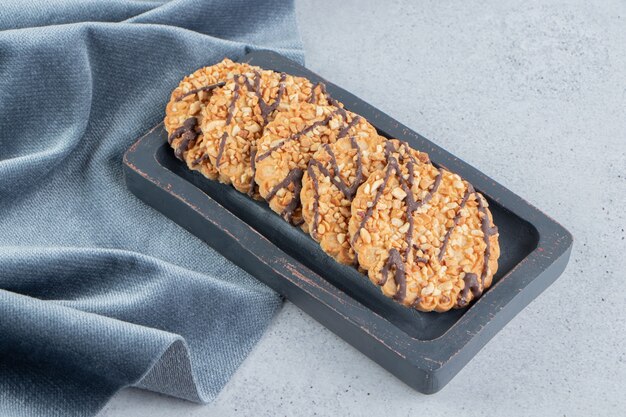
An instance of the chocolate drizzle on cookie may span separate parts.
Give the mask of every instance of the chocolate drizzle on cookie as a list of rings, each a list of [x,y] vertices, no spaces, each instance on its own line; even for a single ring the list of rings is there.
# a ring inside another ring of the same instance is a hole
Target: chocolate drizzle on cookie
[[[479,283],[477,275],[473,273],[466,273],[463,279],[464,283],[464,287],[460,294],[460,298],[457,302],[457,307],[464,307],[469,303],[468,296],[471,290],[474,299],[478,297],[482,294],[483,285]]]
[[[416,309],[418,308],[420,303],[423,301],[421,296],[418,295],[412,303],[411,302],[410,308]]]
[[[355,163],[356,169],[355,180],[351,185],[347,185],[340,176],[341,172],[337,162],[336,157],[329,144],[325,144],[322,146],[330,157],[330,162],[332,170],[332,173],[319,161],[312,159],[308,165],[317,167],[325,176],[329,177],[330,181],[334,184],[345,197],[346,199],[351,200],[355,194],[362,180],[362,153],[354,137],[350,137],[351,145],[356,151],[356,158]]]
[[[412,154],[412,150],[406,142],[397,140],[386,140],[384,147],[384,157],[387,162],[391,156],[395,154],[400,164],[404,164],[406,161],[410,161],[414,164],[418,164],[418,162]],[[428,157],[424,160],[420,160],[420,162],[428,162]],[[408,179],[412,182],[412,177]],[[409,169],[413,169],[412,165]]]
[[[352,120],[339,131],[336,138],[338,140],[346,136],[350,130],[352,128],[361,120],[361,116],[354,116]]]
[[[222,164],[227,142],[230,137],[229,128],[233,122],[237,102],[243,93],[242,88],[256,95],[261,113],[262,123],[262,128],[266,125],[271,115],[278,107],[285,93],[285,82],[287,75],[281,72],[277,94],[272,104],[268,104],[264,98],[261,90],[262,74],[258,71],[253,71],[254,76],[251,81],[249,77],[243,74],[233,75],[234,84],[233,95],[227,109],[227,116],[225,122],[225,130],[220,137],[216,159],[216,167],[218,168]],[[253,143],[250,143],[250,166],[252,173],[248,195],[254,195],[256,189],[256,185],[254,181],[256,150]],[[206,151],[202,156],[193,163],[200,163],[208,158]]]
[[[302,179],[304,171],[298,168],[295,168],[290,171],[285,178],[275,185],[265,198],[269,202],[277,193],[281,189],[286,188],[293,184],[294,188],[292,197],[290,202],[283,210],[280,215],[288,222],[292,222],[293,215],[300,202],[300,193],[302,186]]]
[[[419,207],[419,202],[415,200],[411,190],[414,180],[415,173],[414,168],[415,160],[408,160],[407,167],[409,172],[408,179],[404,180],[401,174],[400,168],[394,158],[392,157],[389,164],[396,163],[395,171],[398,175],[402,190],[406,193],[406,216],[409,226],[405,236],[407,246],[402,255],[395,248],[390,251],[389,256],[382,270],[383,281],[387,281],[387,276],[391,267],[395,267],[394,280],[396,287],[396,292],[393,297],[396,301],[403,301],[406,295],[406,272],[404,268],[404,264],[410,252],[413,238],[414,226],[413,212]]]
[[[486,207],[484,203],[484,198],[481,194],[478,197],[478,204],[479,202],[478,210],[482,215],[481,224],[481,228],[486,246],[484,254],[484,259],[483,270],[481,276],[481,285],[485,286],[484,285],[484,279],[488,272],[488,262],[490,257],[491,251],[491,246],[490,237],[495,235],[499,232],[497,226],[491,226],[490,221]]]
[[[403,178],[397,159],[390,154],[397,151],[406,144],[402,143],[397,148],[387,142],[385,150],[388,159],[388,163],[383,181],[377,190],[372,204],[365,212],[357,229],[352,238],[353,246],[360,234],[360,230],[365,227],[366,222],[372,217],[374,208],[378,203],[390,179],[392,172],[396,174],[401,187],[406,195],[406,219],[409,226],[406,232],[405,239],[407,246],[401,254],[396,248],[391,249],[381,271],[382,279],[378,284],[382,286],[386,284],[389,272],[394,268],[394,280],[396,287],[396,292],[393,297],[396,301],[403,301],[406,296],[406,277],[405,264],[412,248],[419,249],[413,242],[414,222],[413,213],[431,200],[433,195],[439,188],[443,173],[441,169],[424,197],[419,200],[415,200],[412,190],[415,179],[415,168],[418,162],[408,151],[404,157],[401,153],[399,157],[406,161],[408,173],[407,179]],[[429,261],[423,258],[416,258],[416,261]]]
[[[415,263],[422,263],[427,264],[429,263],[429,259],[422,257],[418,256],[417,253],[418,251],[422,251],[424,254],[426,251],[420,248],[418,244],[414,243],[412,244],[415,255],[414,254],[414,259]]]
[[[361,220],[359,226],[353,236],[351,242],[353,246],[360,234],[361,229],[363,229],[367,221],[372,217],[374,208],[378,203],[391,177],[392,173],[399,173],[399,166],[396,159],[390,156],[389,159],[382,184],[378,187],[372,204],[367,209]],[[406,278],[403,264],[403,260],[398,251],[394,248],[389,253],[382,271],[382,280],[377,284],[381,286],[386,284],[388,273],[393,265],[395,268],[395,273],[394,277],[398,290],[405,285]],[[402,178],[400,174],[398,178]]]
[[[175,150],[175,156],[181,161],[184,153],[184,152],[188,150],[189,146],[195,142],[200,133],[200,130],[197,125],[198,121],[196,117],[191,117],[184,121],[182,126],[173,131],[168,138],[168,143],[171,145],[174,140],[180,138],[182,139]]]
[[[314,213],[313,222],[311,229],[311,234],[316,234],[318,229],[320,213],[319,212],[319,201],[320,197],[319,190],[319,181],[317,174],[313,168],[317,168],[320,174],[329,178],[330,182],[343,194],[346,200],[352,201],[357,190],[363,181],[362,152],[354,136],[350,136],[350,141],[351,145],[356,151],[356,157],[355,164],[356,168],[355,179],[351,185],[347,185],[341,177],[341,171],[339,167],[334,153],[330,145],[324,143],[323,148],[330,157],[330,165],[332,172],[328,169],[319,160],[311,159],[307,168],[307,171],[312,181],[315,195],[313,202],[313,209]]]
[[[441,262],[445,254],[450,237],[453,231],[457,226],[459,222],[462,215],[462,211],[466,205],[468,200],[473,193],[474,195],[474,190],[470,183],[460,203],[453,220],[453,225],[449,228],[447,230],[438,255],[438,260]]]
[[[346,200],[352,201],[359,187],[364,182],[362,152],[354,136],[350,136],[350,142],[352,147],[357,150],[355,164],[356,170],[354,182],[350,185],[343,182],[336,158],[329,144],[323,147],[330,158],[324,163],[314,159],[309,162],[308,172],[312,182],[314,192],[313,201],[313,219],[310,232],[318,240],[316,235],[320,220],[319,205],[320,196],[318,175],[328,177],[330,181],[343,195]],[[415,174],[415,167],[421,162],[428,162],[427,156],[420,156],[420,162],[415,157],[407,143],[396,140],[390,141],[384,140],[384,157],[387,162],[399,160],[403,163],[407,163],[409,174],[408,178],[402,186],[407,195],[411,194],[410,190],[413,185]],[[397,256],[389,256],[383,272],[385,278],[379,285],[384,285],[388,271],[393,266],[397,266],[397,259],[401,260],[404,255],[398,252]],[[396,272],[396,278],[400,289],[395,296],[403,298],[406,291],[402,273]],[[422,202],[418,203],[414,202],[412,194],[408,199],[412,211],[420,207]],[[366,215],[365,222],[372,215],[373,205]],[[374,205],[380,200],[380,195],[376,195]],[[413,225],[410,221],[410,233],[413,234]],[[378,189],[382,191],[386,187],[386,181],[384,186]],[[434,190],[438,187],[437,181]],[[356,235],[352,240],[354,244]],[[357,123],[352,123],[351,127]],[[400,269],[404,269],[403,264]]]
[[[320,86],[320,92],[325,95],[326,93],[326,89],[324,84],[322,83],[318,83],[312,87],[310,96],[309,97],[306,102],[309,103],[315,103],[316,101],[316,96],[315,89]]]
[[[497,234],[498,230],[496,226],[491,226],[490,221],[483,196],[476,192],[473,187],[469,185],[461,202],[453,220],[453,224],[446,232],[438,257],[440,262],[443,260],[449,241],[451,234],[458,224],[461,216],[461,212],[466,205],[470,197],[474,195],[478,203],[478,210],[481,216],[481,229],[483,233],[483,238],[486,246],[483,255],[483,265],[480,277],[473,273],[466,273],[463,279],[464,283],[464,287],[460,294],[460,297],[457,303],[457,307],[465,307],[468,303],[468,296],[471,290],[474,299],[480,296],[484,289],[484,280],[489,271],[489,260],[491,252],[491,246],[490,237]]]
[[[248,91],[254,92],[258,99],[258,104],[261,111],[261,115],[264,125],[267,125],[270,116],[279,106],[285,91],[285,86],[286,74],[281,72],[280,76],[279,87],[277,95],[273,103],[270,106],[264,99],[261,90],[261,86],[262,76],[258,71],[254,71],[254,79],[252,84],[246,76],[244,82]]]
[[[192,166],[196,166],[205,161],[209,159],[209,155],[205,153],[193,161],[192,162]]]
[[[191,90],[190,91],[179,96],[175,99],[176,102],[180,101],[186,97],[201,92],[211,92],[215,89],[223,86],[227,83],[223,82],[220,82],[213,84],[195,89]]]
[[[227,116],[225,122],[227,128],[231,124],[234,114],[236,103],[240,96],[240,92],[239,75],[235,75],[234,78],[235,86],[233,91],[233,95],[228,107],[227,112]],[[216,167],[219,168],[225,147],[226,142],[229,136],[228,132],[225,130],[220,139],[216,161]]]
[[[311,94],[307,100],[308,103],[329,104],[336,107],[340,108],[344,107],[327,92],[325,84],[321,82],[316,83],[311,90]],[[324,97],[326,101],[326,103],[324,103],[320,100],[317,99],[316,89],[320,89],[320,95]]]
[[[337,114],[341,114],[345,122],[346,115],[344,109],[337,109],[323,119],[315,122],[309,125],[300,131],[293,134],[287,138],[281,141],[277,144],[271,147],[265,152],[257,156],[257,162],[265,159],[270,156],[272,152],[276,151],[287,143],[292,141],[299,140],[303,136],[314,130],[316,128],[328,124]]]
[[[285,178],[273,187],[265,198],[269,202],[281,188],[284,188],[291,184],[294,184],[294,189],[290,203],[281,214],[282,217],[291,222],[294,212],[300,204],[300,192],[302,188],[302,178],[304,170],[297,168],[291,170]],[[338,108],[323,119],[315,122],[307,126],[301,130],[282,140],[277,144],[271,147],[265,152],[257,156],[256,162],[262,161],[271,155],[271,153],[282,147],[288,142],[300,140],[301,137],[312,131],[317,127],[326,125],[337,115],[341,116],[343,123],[346,123],[347,113],[343,108]],[[326,149],[329,150],[328,146]]]
[[[389,253],[389,255],[383,267],[382,272],[383,278],[379,285],[382,286],[386,283],[388,274],[392,268],[395,270],[394,275],[394,281],[397,287],[396,293],[392,296],[395,300],[400,301],[404,300],[406,292],[406,272],[404,266],[404,258],[396,248],[392,248]]]
[[[491,246],[490,237],[498,233],[498,230],[496,226],[491,226],[488,214],[484,201],[484,197],[476,192],[476,196],[478,203],[478,210],[481,215],[481,229],[483,233],[483,238],[486,245],[483,257],[483,265],[480,277],[473,273],[466,273],[463,279],[464,281],[464,287],[460,294],[461,297],[457,303],[457,307],[465,307],[468,303],[468,297],[470,290],[474,300],[481,295],[484,290],[485,283],[484,282],[485,278],[489,271],[489,260],[491,253]]]

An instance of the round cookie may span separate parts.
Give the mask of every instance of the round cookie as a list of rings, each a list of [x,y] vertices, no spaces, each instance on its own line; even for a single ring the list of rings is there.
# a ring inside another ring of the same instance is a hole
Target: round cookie
[[[210,179],[217,179],[217,171],[208,159],[199,159],[203,147],[202,142],[201,127],[204,108],[214,92],[224,85],[226,81],[234,75],[257,68],[244,63],[236,63],[228,59],[225,59],[219,63],[211,66],[201,68],[183,79],[176,89],[172,93],[166,108],[166,115],[164,121],[165,128],[168,133],[168,141],[175,151],[176,157],[185,161],[190,169],[197,170]]]
[[[423,311],[445,311],[466,306],[489,286],[496,271],[499,254],[498,235],[485,199],[457,175],[428,164],[417,165],[411,161],[401,163],[390,157],[390,162],[384,169],[374,172],[358,190],[352,204],[349,230],[351,241],[361,266],[367,270],[371,281],[380,286],[384,294],[407,306]]]
[[[376,131],[364,118],[336,106],[325,106],[308,103],[294,103],[289,109],[279,112],[274,120],[268,124],[257,144],[255,181],[258,185],[261,196],[268,201],[271,209],[278,213],[286,220],[296,225],[303,224],[300,202],[301,181],[312,155],[324,144],[331,144],[344,137],[358,136],[362,134],[373,135]]]
[[[202,126],[204,146],[212,165],[216,167],[219,173],[218,179],[224,183],[231,184],[239,191],[258,197],[254,181],[256,142],[262,134],[264,128],[273,119],[276,112],[289,108],[291,103],[310,101],[328,105],[328,97],[322,85],[315,86],[307,79],[271,71],[254,69],[255,70],[236,75],[214,94],[205,108]]]
[[[350,206],[358,188],[374,171],[383,169],[391,156],[403,162],[407,158],[413,158],[416,164],[428,163],[428,155],[412,149],[407,144],[396,139],[389,140],[377,134],[374,128],[359,132],[359,136],[343,137],[332,145],[324,144],[313,156],[303,177],[301,197],[302,205],[302,214],[312,237],[319,242],[323,250],[339,262],[345,264],[355,264],[356,258],[348,237],[348,225],[351,215]]]

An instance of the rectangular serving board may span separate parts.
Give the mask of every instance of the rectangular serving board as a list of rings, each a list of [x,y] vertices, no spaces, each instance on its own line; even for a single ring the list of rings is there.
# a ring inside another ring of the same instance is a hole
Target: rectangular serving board
[[[435,393],[448,383],[497,332],[556,279],[563,271],[569,259],[573,240],[571,234],[556,222],[521,198],[461,160],[355,96],[315,74],[304,67],[273,52],[255,50],[241,60],[268,69],[306,77],[313,81],[326,83],[328,92],[349,110],[363,116],[375,126],[381,135],[406,141],[414,148],[428,153],[435,165],[444,166],[468,180],[488,199],[495,223],[499,227],[501,254],[498,271],[491,287],[470,307],[441,314],[420,312],[403,307],[385,296],[363,275],[353,268],[339,264],[326,255],[313,240],[299,229],[291,226],[270,210],[266,203],[254,201],[230,187],[207,179],[189,169],[174,156],[162,124],[155,127],[133,145],[125,154],[123,161],[127,186],[135,195],[204,241],[224,256],[287,298],[322,324],[409,385],[422,393]]]

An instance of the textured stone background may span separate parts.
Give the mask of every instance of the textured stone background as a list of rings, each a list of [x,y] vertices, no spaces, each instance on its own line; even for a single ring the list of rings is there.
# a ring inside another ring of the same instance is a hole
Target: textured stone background
[[[624,415],[626,404],[626,237],[626,3],[620,1],[545,2],[541,1],[436,1],[410,2],[302,0],[296,3],[309,67],[386,112],[488,174],[558,220],[576,236],[571,263],[558,281],[521,313],[482,350],[442,392],[428,397],[413,391],[289,303],[276,318],[269,331],[213,404],[205,407],[137,390],[124,390],[102,411],[101,416],[324,415],[516,416],[541,415],[559,416]]]

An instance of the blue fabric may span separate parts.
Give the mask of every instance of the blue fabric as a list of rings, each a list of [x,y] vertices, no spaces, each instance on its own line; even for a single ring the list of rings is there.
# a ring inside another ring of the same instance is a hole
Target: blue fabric
[[[0,416],[93,416],[119,388],[133,385],[199,402],[213,399],[253,346],[280,305],[280,297],[181,228],[135,198],[125,188],[121,166],[123,152],[141,135],[161,120],[169,94],[183,76],[224,57],[239,58],[249,49],[273,49],[291,58],[303,61],[292,1],[186,0],[175,1],[83,0],[1,0],[0,5]]]

